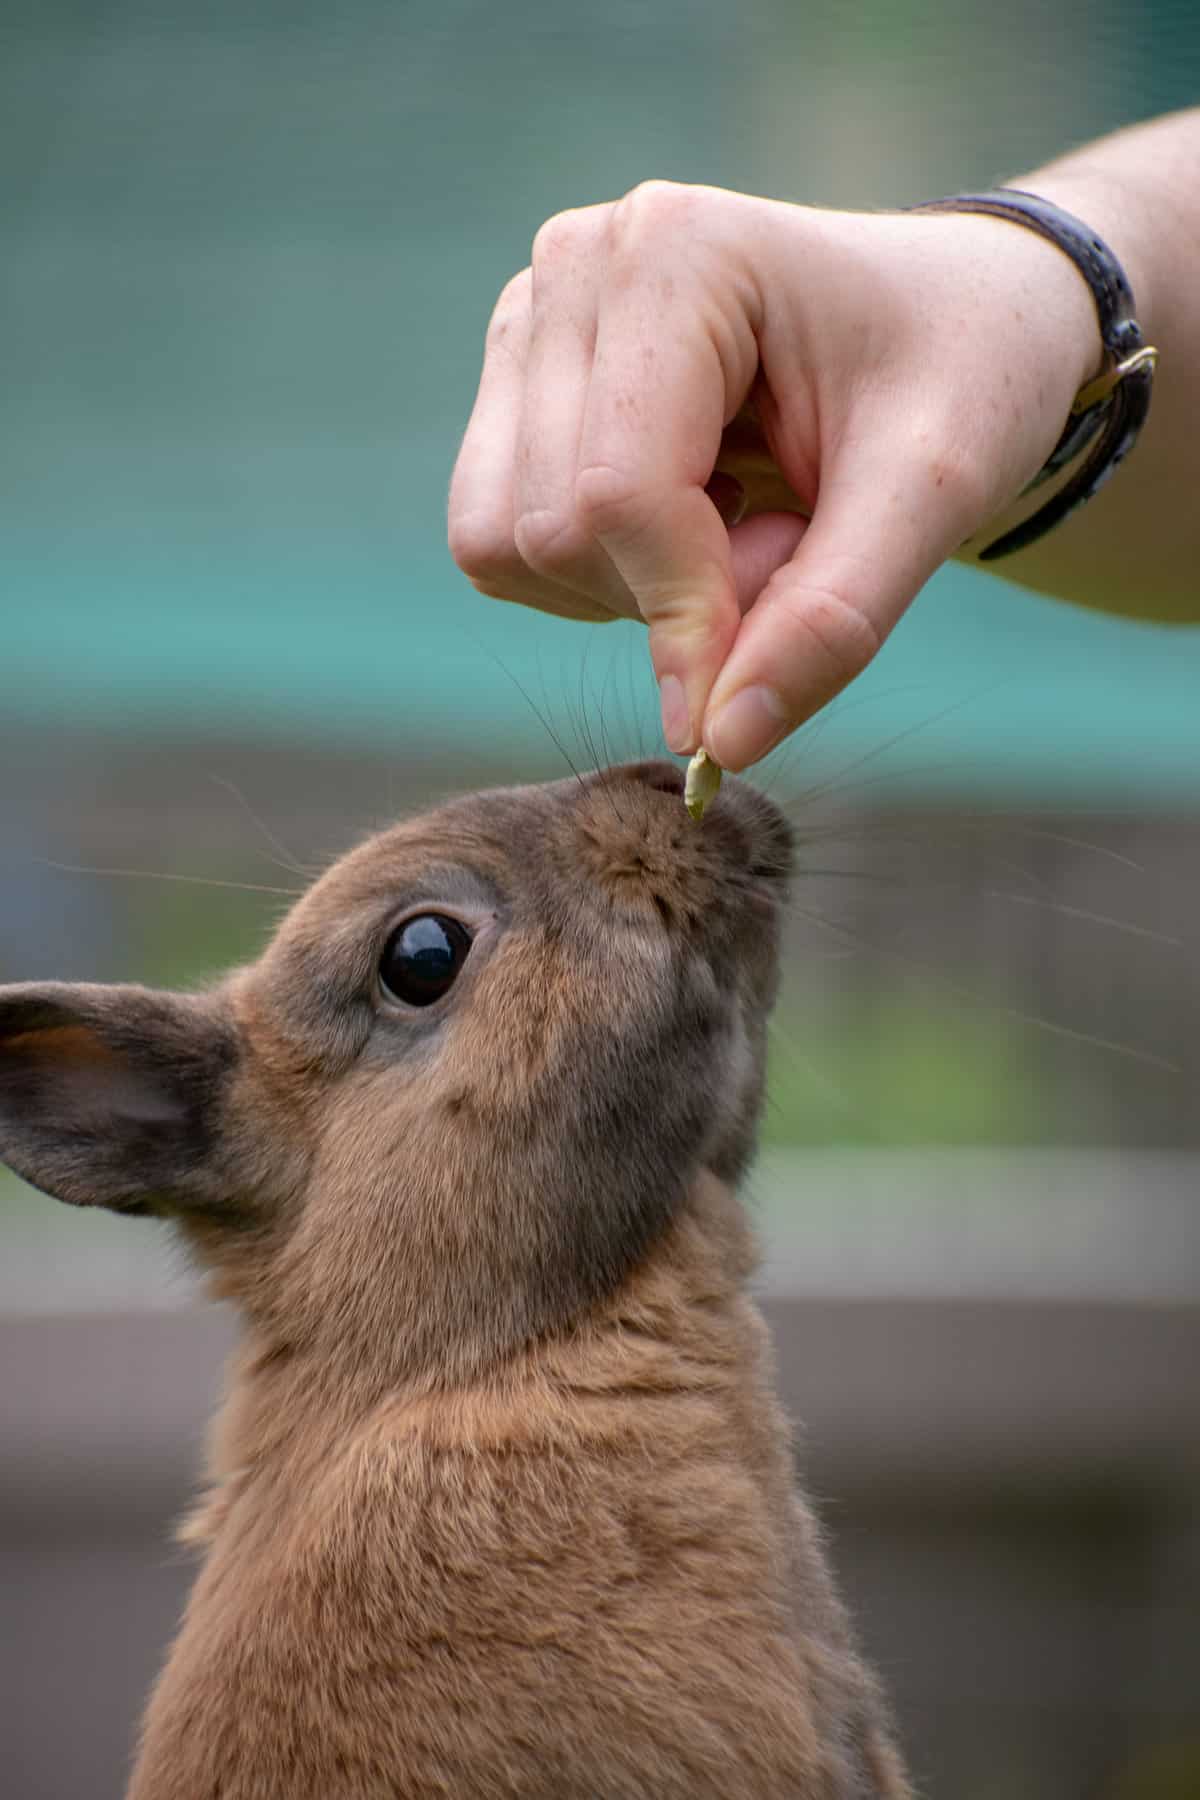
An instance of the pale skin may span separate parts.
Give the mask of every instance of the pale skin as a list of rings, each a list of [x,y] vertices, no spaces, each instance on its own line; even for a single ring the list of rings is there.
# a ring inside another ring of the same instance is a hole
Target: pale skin
[[[1056,442],[1075,394],[1103,365],[1094,301],[1071,261],[1030,230],[980,216],[831,212],[712,189],[648,182],[614,203],[556,215],[537,234],[531,265],[503,290],[489,329],[481,383],[450,487],[449,536],[454,559],[482,593],[580,619],[644,618],[670,748],[686,754],[701,746],[734,771],[756,761],[863,671],[930,575],[953,555],[966,559],[1032,506],[1016,499]],[[1161,352],[1151,416],[1133,454],[1097,497],[1044,540],[992,566],[995,572],[1051,596],[1148,620],[1200,621],[1200,108],[1119,133],[1009,182],[1064,205],[1104,237],[1127,270],[1146,337]]]

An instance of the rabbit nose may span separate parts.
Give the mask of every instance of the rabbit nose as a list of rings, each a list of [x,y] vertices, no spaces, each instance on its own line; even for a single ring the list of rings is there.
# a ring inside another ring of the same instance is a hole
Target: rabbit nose
[[[649,759],[621,767],[611,772],[624,779],[681,800],[684,792],[684,771],[665,759]]]

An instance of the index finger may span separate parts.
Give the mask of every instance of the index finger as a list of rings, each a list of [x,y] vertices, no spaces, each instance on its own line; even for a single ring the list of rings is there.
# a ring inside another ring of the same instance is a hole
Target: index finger
[[[664,733],[671,748],[684,753],[696,748],[707,695],[738,634],[739,612],[728,533],[717,509],[704,490],[720,449],[722,430],[749,388],[758,358],[749,324],[732,373],[709,327],[702,294],[681,295],[668,316],[647,278],[611,284],[600,304],[596,347],[582,430],[574,497],[580,520],[606,552],[633,594],[650,627],[651,656],[662,691]],[[686,267],[676,278],[680,291],[688,281]]]

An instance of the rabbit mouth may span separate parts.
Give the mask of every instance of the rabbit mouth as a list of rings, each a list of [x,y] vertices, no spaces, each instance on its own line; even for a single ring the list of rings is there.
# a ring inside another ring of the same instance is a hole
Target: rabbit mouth
[[[650,789],[682,800],[685,789],[685,773],[675,765],[664,760],[657,760],[648,764],[632,765],[619,772],[640,780]]]
[[[738,872],[765,881],[785,881],[791,872],[794,853],[794,832],[783,812],[743,778],[726,776],[719,793],[706,810],[702,823],[681,817],[679,842],[700,855],[707,853],[736,867]],[[663,758],[600,769],[590,780],[591,784],[612,789],[632,788],[663,795],[677,804],[682,815],[686,780],[682,767]]]
[[[568,823],[553,847],[556,872],[577,882],[581,873],[588,889],[630,923],[659,923],[672,938],[685,938],[695,946],[716,945],[730,934],[772,932],[785,896],[793,858],[792,828],[776,806],[742,780],[730,777],[699,820],[690,817],[684,803],[684,774],[678,766],[663,759],[607,768],[585,779],[583,787],[563,783],[559,793]]]

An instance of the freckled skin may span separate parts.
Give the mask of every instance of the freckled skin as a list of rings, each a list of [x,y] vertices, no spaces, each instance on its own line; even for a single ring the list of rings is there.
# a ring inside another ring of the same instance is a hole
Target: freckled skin
[[[60,1198],[169,1217],[245,1326],[210,1448],[211,1489],[182,1531],[204,1562],[143,1727],[130,1800],[393,1800],[437,1795],[530,1800],[897,1800],[908,1793],[874,1684],[852,1648],[812,1514],[793,1488],[789,1431],[774,1398],[767,1336],[746,1288],[756,1255],[734,1188],[753,1150],[790,846],[783,818],[751,790],[728,783],[700,827],[686,818],[677,769],[652,762],[577,781],[461,799],[373,838],[336,865],[296,906],[259,962],[199,997],[51,984],[0,989],[0,1157]],[[456,981],[435,1005],[412,1009],[382,993],[375,972],[398,922],[431,910],[457,918],[473,940]]]

